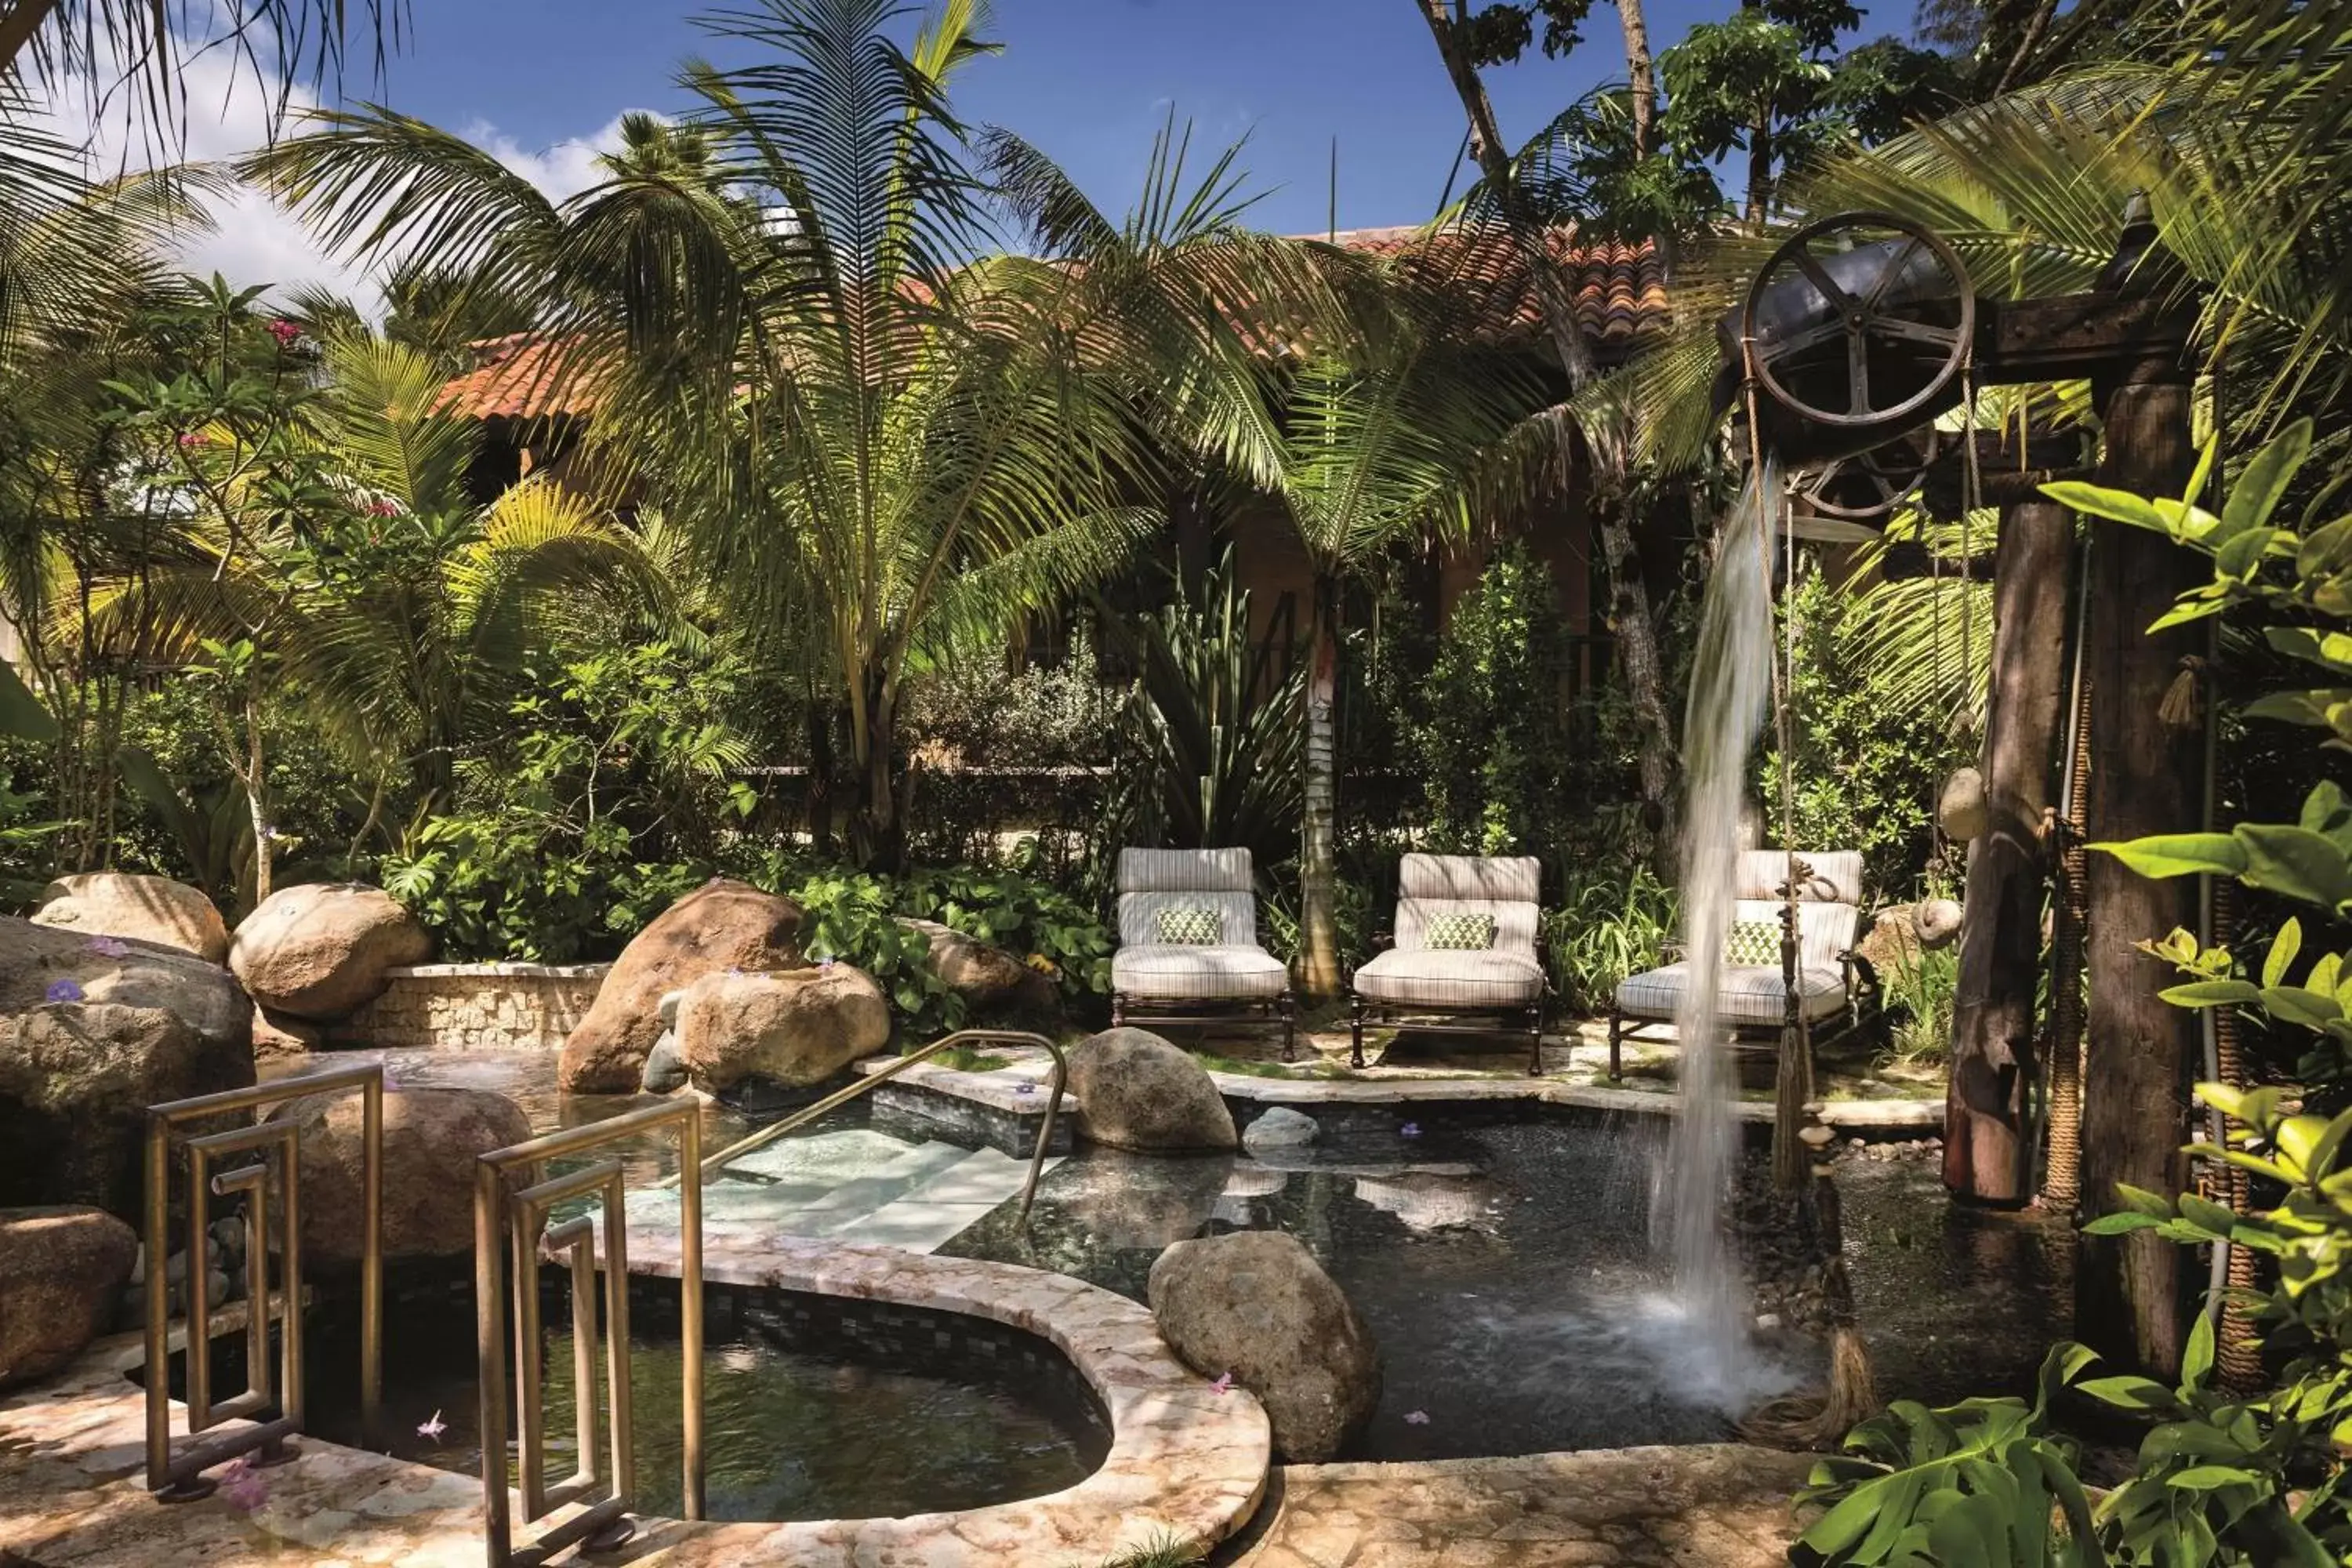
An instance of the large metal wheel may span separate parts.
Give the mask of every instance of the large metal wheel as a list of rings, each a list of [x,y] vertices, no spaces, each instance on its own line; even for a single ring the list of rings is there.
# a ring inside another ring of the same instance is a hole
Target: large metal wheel
[[[1846,430],[1901,430],[1933,414],[1966,366],[1975,331],[1975,298],[1965,268],[1948,242],[1920,225],[1886,213],[1849,213],[1821,218],[1800,228],[1778,247],[1752,282],[1741,310],[1738,332],[1750,350],[1757,380],[1764,393],[1801,420]]]
[[[1883,521],[1906,498],[1917,490],[1938,453],[1938,434],[1931,424],[1853,456],[1836,459],[1798,480],[1798,500],[1816,516],[1853,522]]]

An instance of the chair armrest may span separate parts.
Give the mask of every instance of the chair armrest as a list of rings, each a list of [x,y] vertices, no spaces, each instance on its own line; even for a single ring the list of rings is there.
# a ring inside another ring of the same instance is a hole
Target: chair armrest
[[[1881,983],[1875,966],[1858,951],[1850,949],[1841,952],[1838,957],[1845,973],[1849,992],[1875,995],[1880,992]]]

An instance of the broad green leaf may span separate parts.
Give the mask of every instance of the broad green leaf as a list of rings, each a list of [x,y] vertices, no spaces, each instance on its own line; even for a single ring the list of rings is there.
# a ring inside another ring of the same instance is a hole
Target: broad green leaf
[[[2244,868],[2237,874],[2248,885],[2301,899],[2332,910],[2352,901],[2352,857],[2326,836],[2302,827],[2271,824],[2241,824],[2232,835],[2243,847]]]
[[[2245,705],[2241,711],[2246,716],[2320,728],[2336,729],[2337,713],[2348,703],[2352,703],[2352,689],[2336,688],[2271,693]]]
[[[2231,835],[2213,832],[2153,836],[2125,842],[2091,844],[2090,848],[2115,856],[2137,873],[2155,879],[2196,874],[2242,876],[2248,864],[2248,848]]]
[[[2201,1387],[2213,1364],[2215,1351],[2213,1315],[2209,1312],[2199,1312],[2184,1350],[2181,1372],[2182,1386],[2192,1393]],[[2204,1208],[2218,1210],[2221,1217],[2220,1234],[2227,1235],[2231,1230],[2234,1216],[2226,1209],[2200,1199]],[[2189,1200],[2184,1196],[2184,1209]]]
[[[0,658],[0,733],[37,742],[53,742],[60,733],[58,721],[20,678],[11,660]]]
[[[2135,494],[2077,480],[2063,480],[2042,485],[2043,493],[2069,507],[2086,515],[2134,526],[2170,537],[2177,537],[2175,531],[2154,502]]]
[[[2352,633],[2339,632],[2324,633],[2303,627],[2273,626],[2265,629],[2265,638],[2275,650],[2352,676]]]
[[[2263,1479],[2252,1471],[2235,1467],[2209,1465],[2191,1467],[2169,1476],[2166,1483],[2169,1488],[2189,1490],[2208,1490],[2233,1485],[2260,1485]]]
[[[2116,1197],[2131,1211],[2161,1218],[2170,1217],[2175,1211],[2172,1200],[2166,1195],[2123,1183],[2116,1183]]]
[[[2266,987],[2261,994],[2262,1006],[2274,1018],[2309,1029],[2323,1029],[2331,1022],[2343,1016],[2343,1010],[2334,995],[2294,986]]]
[[[2286,489],[2309,456],[2313,438],[2313,424],[2307,416],[2288,426],[2249,459],[2237,477],[2223,505],[2221,532],[2231,536],[2251,528],[2268,525]]]
[[[2175,1408],[2177,1402],[2173,1391],[2149,1378],[2126,1374],[2088,1380],[2076,1385],[2079,1391],[2104,1403],[2122,1408],[2151,1412],[2168,1411]]]
[[[2247,981],[2221,980],[2192,983],[2169,988],[2160,993],[2161,999],[2174,1005],[2195,1008],[2253,1002],[2260,996],[2260,989]]]
[[[2278,985],[2284,978],[2289,965],[2300,951],[2302,933],[2299,919],[2291,917],[2280,930],[2273,941],[2264,963],[2261,984],[2265,988]]]
[[[2352,564],[2352,515],[2326,524],[2305,536],[2296,555],[2296,571],[2298,578],[2306,584],[2343,571]]]

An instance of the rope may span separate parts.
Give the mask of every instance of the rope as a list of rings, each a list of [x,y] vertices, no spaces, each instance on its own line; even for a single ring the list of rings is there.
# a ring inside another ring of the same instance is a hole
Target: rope
[[[2090,691],[2084,671],[2083,617],[2078,609],[2070,743],[2062,789],[2063,808],[2053,826],[2059,844],[2053,948],[2053,1037],[2048,1073],[2048,1153],[2042,1194],[2049,1206],[2071,1209],[2080,1198],[2081,1070],[2085,1020],[2082,984],[2087,911],[2085,832],[2085,800],[2089,780]],[[2078,568],[2082,574],[2078,605],[2087,605],[2091,544],[2086,537]]]
[[[2224,1386],[2237,1393],[2259,1388],[2263,1381],[2260,1342],[2252,1319],[2236,1293],[2252,1291],[2257,1286],[2255,1253],[2246,1247],[2231,1247],[2227,1279],[2232,1296],[2223,1303],[2218,1329],[2217,1363]],[[2214,1009],[2217,1065],[2221,1081],[2234,1089],[2244,1089],[2249,1081],[2236,1008]],[[2232,879],[2218,878],[2212,881],[2211,939],[2216,945],[2231,946],[2236,934],[2237,884]],[[2213,1161],[2219,1190],[2214,1199],[2242,1216],[2249,1212],[2249,1175],[2236,1165]],[[2232,1142],[2239,1142],[2243,1134],[2229,1133]]]
[[[1982,491],[1977,448],[1976,396],[1971,353],[1964,355],[1961,371],[1963,393],[1963,491],[1961,507],[1962,682],[1972,686],[1974,680],[1973,632],[1975,596],[1973,568],[1973,518],[1981,504]],[[1970,703],[1962,701],[1959,721],[1965,726],[1973,724]],[[1990,691],[1986,692],[1986,733],[1990,733]]]

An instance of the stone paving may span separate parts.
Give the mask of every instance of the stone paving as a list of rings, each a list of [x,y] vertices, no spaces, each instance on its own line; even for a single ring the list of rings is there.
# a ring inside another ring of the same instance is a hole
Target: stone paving
[[[1643,1447],[1500,1458],[1288,1467],[1262,1519],[1243,1541],[1212,1561],[1242,1568],[1780,1568],[1796,1531],[1788,1502],[1812,1463],[1809,1457],[1727,1444],[1683,1447]]]

